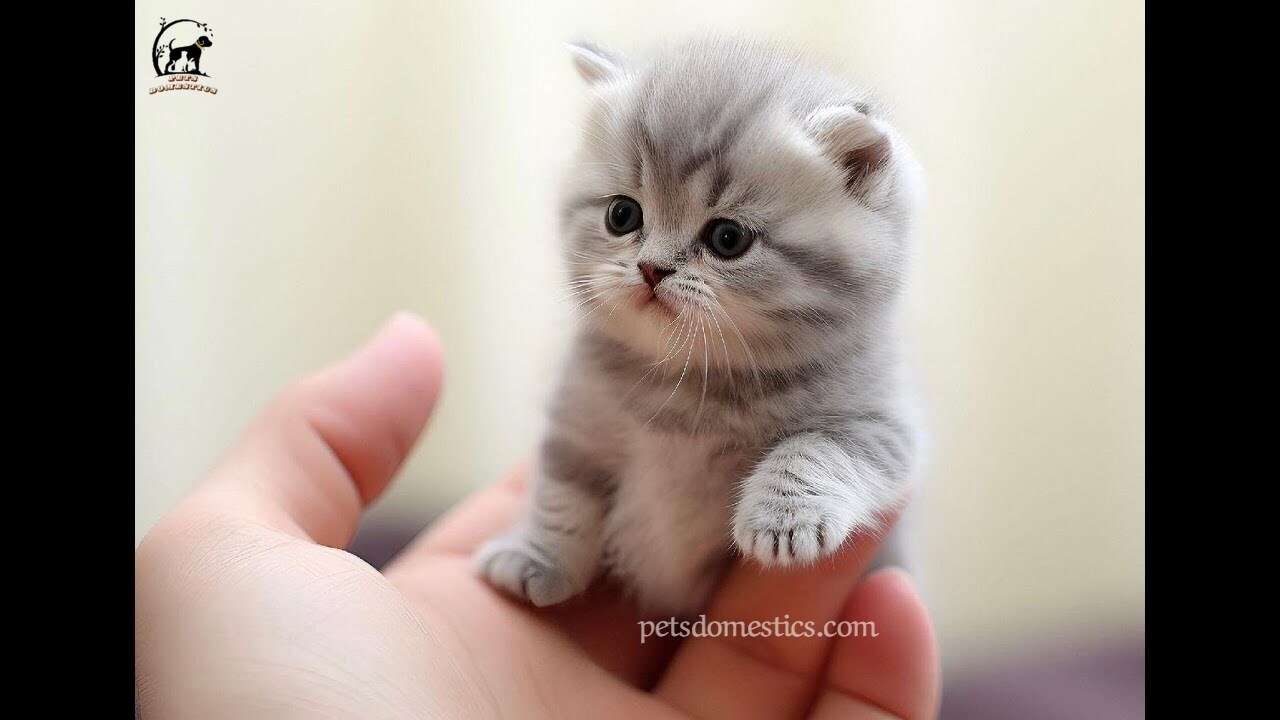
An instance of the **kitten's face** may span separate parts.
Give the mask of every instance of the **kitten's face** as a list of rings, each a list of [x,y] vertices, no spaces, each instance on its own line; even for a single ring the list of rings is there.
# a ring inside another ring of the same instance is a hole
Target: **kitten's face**
[[[906,213],[887,129],[854,111],[854,129],[840,137],[821,116],[815,120],[796,98],[752,84],[737,87],[717,69],[753,69],[728,57],[663,58],[639,72],[618,71],[594,83],[598,95],[586,122],[584,141],[573,167],[564,210],[570,288],[585,320],[649,357],[712,367],[803,357],[806,346],[870,319],[895,293],[901,271]],[[767,81],[770,59],[752,57]],[[861,149],[866,158],[847,158]]]

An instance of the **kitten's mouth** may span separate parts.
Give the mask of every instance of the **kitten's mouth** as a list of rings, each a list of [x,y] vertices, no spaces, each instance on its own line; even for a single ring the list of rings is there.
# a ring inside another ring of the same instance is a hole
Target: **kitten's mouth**
[[[668,302],[659,297],[655,292],[647,288],[641,288],[633,295],[634,299],[633,303],[637,310],[655,312],[666,317],[675,317],[676,313],[670,306]]]

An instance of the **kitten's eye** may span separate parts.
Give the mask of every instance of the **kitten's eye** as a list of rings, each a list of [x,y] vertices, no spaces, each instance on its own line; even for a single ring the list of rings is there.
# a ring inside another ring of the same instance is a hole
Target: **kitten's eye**
[[[705,240],[706,244],[718,255],[727,259],[738,257],[747,251],[753,243],[753,236],[739,224],[731,220],[722,220],[712,220]]]
[[[606,213],[606,223],[608,231],[615,235],[622,235],[632,232],[641,227],[643,220],[641,207],[638,202],[628,196],[617,196],[611,202]]]

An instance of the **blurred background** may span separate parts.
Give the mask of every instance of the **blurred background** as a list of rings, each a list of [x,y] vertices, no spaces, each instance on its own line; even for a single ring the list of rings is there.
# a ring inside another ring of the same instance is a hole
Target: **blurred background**
[[[929,191],[908,307],[912,355],[929,409],[933,446],[921,511],[920,571],[948,668],[944,717],[1132,717],[1141,712],[1144,620],[1144,6],[1136,0],[748,2],[726,0],[383,2],[225,0],[176,6],[145,0],[136,3],[135,543],[214,462],[239,429],[281,386],[354,348],[398,308],[416,311],[435,324],[447,348],[447,386],[430,428],[393,490],[374,506],[365,527],[416,529],[474,487],[497,479],[535,447],[541,409],[570,317],[557,288],[556,190],[588,98],[562,44],[584,38],[627,51],[704,30],[737,31],[796,42],[881,94],[926,169]],[[202,65],[218,93],[147,93],[157,83],[148,54],[162,18],[197,18],[214,31]]]

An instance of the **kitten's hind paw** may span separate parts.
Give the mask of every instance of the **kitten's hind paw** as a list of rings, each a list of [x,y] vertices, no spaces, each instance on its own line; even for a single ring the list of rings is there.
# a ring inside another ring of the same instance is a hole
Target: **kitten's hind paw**
[[[576,594],[579,590],[566,574],[557,568],[553,560],[545,556],[520,536],[504,535],[489,541],[477,553],[475,563],[477,573],[493,585],[518,598],[526,600],[536,606],[543,607],[559,604]]]

